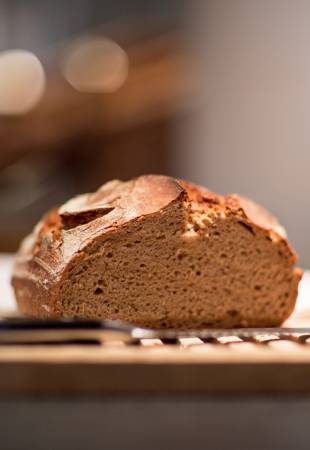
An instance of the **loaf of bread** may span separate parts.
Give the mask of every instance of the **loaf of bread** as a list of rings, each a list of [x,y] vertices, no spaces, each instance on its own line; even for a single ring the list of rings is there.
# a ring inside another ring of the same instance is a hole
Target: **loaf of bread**
[[[270,213],[251,201],[237,195],[219,196],[199,186],[165,176],[147,175],[125,182],[115,180],[104,184],[98,191],[73,198],[58,209],[50,211],[23,242],[17,256],[12,281],[19,310],[27,316],[43,318],[62,317],[117,319],[152,328],[253,327],[278,326],[290,315],[294,308],[301,271],[295,267],[296,256],[287,242],[284,230]]]

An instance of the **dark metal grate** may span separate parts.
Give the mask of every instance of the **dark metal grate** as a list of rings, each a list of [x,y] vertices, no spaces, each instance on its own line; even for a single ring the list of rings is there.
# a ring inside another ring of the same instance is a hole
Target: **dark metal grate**
[[[169,345],[185,348],[196,346],[210,345],[219,347],[220,346],[230,346],[237,343],[239,347],[242,344],[249,343],[261,346],[269,346],[273,348],[277,348],[279,343],[288,342],[296,344],[299,346],[308,346],[310,343],[310,333],[294,333],[290,334],[280,335],[270,333],[266,334],[260,334],[258,333],[254,336],[247,336],[230,335],[214,338],[202,339],[198,337],[187,337],[172,339],[137,339],[128,345],[136,345],[146,347],[156,347]]]

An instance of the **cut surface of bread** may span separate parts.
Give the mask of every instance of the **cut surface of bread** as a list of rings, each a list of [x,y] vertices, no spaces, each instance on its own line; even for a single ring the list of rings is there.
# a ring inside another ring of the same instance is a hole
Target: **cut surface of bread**
[[[155,328],[260,327],[278,326],[290,315],[294,308],[301,271],[295,267],[296,256],[287,242],[284,230],[270,213],[249,200],[236,195],[221,197],[201,187],[165,176],[148,175],[126,182],[114,181],[103,185],[97,192],[80,196],[49,213],[37,226],[32,235],[25,239],[17,256],[12,282],[20,311],[30,317],[66,317],[118,319],[142,326]]]

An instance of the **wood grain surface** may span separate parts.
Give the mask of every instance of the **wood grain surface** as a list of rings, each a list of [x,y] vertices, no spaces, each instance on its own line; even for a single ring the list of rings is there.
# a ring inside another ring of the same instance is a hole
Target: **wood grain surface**
[[[163,393],[167,394],[186,393],[220,393],[280,392],[285,393],[310,392],[310,345],[284,341],[275,341],[265,344],[246,343],[210,344],[184,341],[176,345],[166,345],[159,342],[144,344],[137,346],[114,345],[110,346],[9,346],[0,348],[0,394],[70,394]]]

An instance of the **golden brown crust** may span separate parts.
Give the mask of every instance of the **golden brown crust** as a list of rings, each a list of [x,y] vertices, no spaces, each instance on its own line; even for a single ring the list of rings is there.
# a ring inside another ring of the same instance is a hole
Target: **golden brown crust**
[[[211,217],[215,213],[224,217],[232,215],[250,228],[263,230],[270,240],[278,239],[293,265],[297,258],[283,235],[283,230],[275,218],[268,211],[251,201],[240,196],[234,195],[223,197],[194,184],[164,176],[148,175],[126,182],[116,180],[105,184],[95,193],[82,195],[66,203],[62,207],[47,214],[29,237],[25,239],[17,255],[12,281],[18,305],[22,313],[32,316],[56,316],[62,314],[57,305],[61,281],[75,260],[83,255],[84,250],[104,235],[117,233],[120,228],[132,221],[140,220],[147,216],[158,214],[173,202],[185,203],[188,210],[202,210]],[[288,316],[294,307],[298,283],[302,272],[298,269],[294,269],[293,275],[295,282],[291,295],[292,299]]]

